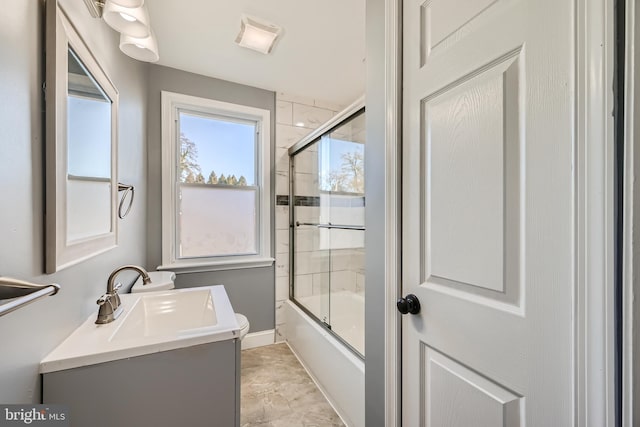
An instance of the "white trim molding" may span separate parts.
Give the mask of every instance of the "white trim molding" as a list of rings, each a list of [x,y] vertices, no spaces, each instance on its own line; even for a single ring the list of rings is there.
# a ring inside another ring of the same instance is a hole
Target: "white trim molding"
[[[274,328],[269,330],[259,331],[258,332],[248,333],[242,340],[241,345],[241,349],[243,350],[265,346],[270,345],[275,343],[275,332]]]
[[[385,126],[385,239],[385,334],[385,423],[387,427],[400,426],[402,361],[401,354],[401,331],[396,305],[396,301],[400,295],[401,275],[401,198],[401,136],[402,128],[401,124],[402,62],[401,56],[402,48],[402,0],[385,0],[385,92],[384,96]]]
[[[639,256],[634,250],[634,242],[638,241],[640,218],[637,213],[639,209],[640,198],[633,195],[637,188],[635,181],[640,165],[640,150],[635,149],[637,130],[640,126],[640,88],[636,76],[640,70],[637,65],[640,54],[640,34],[635,27],[640,23],[640,8],[636,6],[636,0],[626,0],[625,73],[625,119],[623,197],[623,240],[622,244],[623,270],[622,275],[623,309],[622,392],[622,427],[633,427],[640,423],[640,401],[636,391],[640,383],[640,377],[638,367],[640,363],[639,341],[634,338],[640,329],[640,305],[636,298],[636,280],[634,276],[638,268]]]
[[[615,274],[615,214],[614,210],[615,148],[613,112],[614,98],[613,90],[615,38],[614,31],[614,0],[576,0],[576,92],[575,183],[574,211],[576,216],[575,243],[575,360],[575,425],[586,427],[615,426],[615,305],[614,296]]]
[[[161,91],[162,130],[162,265],[157,268],[187,272],[196,272],[272,266],[274,260],[271,256],[271,226],[270,211],[271,207],[270,126],[270,114],[269,110],[165,91]],[[177,180],[177,153],[176,146],[178,113],[178,109],[195,110],[208,114],[226,116],[235,119],[248,120],[256,123],[257,137],[256,156],[258,160],[256,176],[259,198],[256,209],[258,212],[257,253],[248,255],[226,256],[214,256],[202,258],[178,258],[176,248],[177,243],[176,218],[177,191],[175,187]]]

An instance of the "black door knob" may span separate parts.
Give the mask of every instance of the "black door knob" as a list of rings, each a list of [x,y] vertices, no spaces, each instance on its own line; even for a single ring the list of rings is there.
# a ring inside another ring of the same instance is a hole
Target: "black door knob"
[[[414,315],[420,313],[420,304],[418,299],[414,294],[409,294],[404,298],[399,298],[397,301],[397,306],[398,310],[401,314],[405,314],[409,313]]]

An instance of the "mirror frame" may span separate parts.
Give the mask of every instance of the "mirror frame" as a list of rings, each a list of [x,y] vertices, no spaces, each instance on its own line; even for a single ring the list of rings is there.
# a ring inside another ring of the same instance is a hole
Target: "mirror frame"
[[[116,219],[117,189],[118,92],[104,70],[56,0],[48,0],[46,4],[46,53],[45,120],[46,124],[45,145],[45,273],[53,273],[109,250],[117,246],[117,223]],[[68,51],[71,48],[111,102],[111,148],[110,205],[111,231],[71,242],[67,238],[67,184],[68,162],[67,125]]]

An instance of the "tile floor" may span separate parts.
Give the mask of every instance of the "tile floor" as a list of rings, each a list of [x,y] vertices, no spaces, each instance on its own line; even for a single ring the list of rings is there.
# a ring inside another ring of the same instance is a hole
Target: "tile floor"
[[[241,394],[241,427],[344,427],[343,423],[321,393],[285,343],[271,345],[242,351]]]

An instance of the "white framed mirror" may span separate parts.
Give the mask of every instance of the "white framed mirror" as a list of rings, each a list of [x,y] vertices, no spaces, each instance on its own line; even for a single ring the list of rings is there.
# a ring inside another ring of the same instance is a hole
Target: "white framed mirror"
[[[52,273],[108,250],[117,245],[116,199],[117,195],[117,125],[118,91],[56,0],[46,1],[46,131],[45,152],[46,232],[45,269],[47,273]]]

